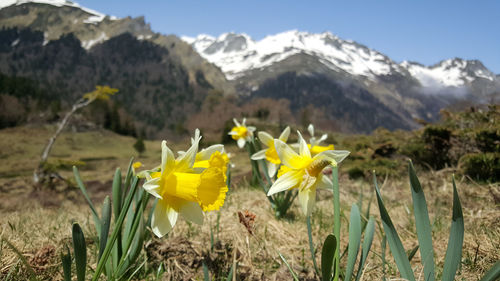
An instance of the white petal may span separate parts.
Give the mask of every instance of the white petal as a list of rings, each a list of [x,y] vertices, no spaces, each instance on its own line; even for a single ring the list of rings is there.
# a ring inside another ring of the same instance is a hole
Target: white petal
[[[270,147],[273,145],[274,145],[274,139],[271,135],[266,132],[262,131],[259,131],[258,133],[258,137],[261,142],[267,146]]]
[[[160,194],[160,189],[161,189],[159,184],[160,178],[152,178],[154,179],[150,179],[143,184],[143,188],[149,193],[155,197],[161,199],[162,199],[162,196]]]
[[[267,194],[267,196],[270,196],[276,193],[287,190],[296,186],[300,183],[301,180],[303,175],[303,171],[301,170],[293,170],[284,174],[276,180],[276,182],[272,185]]]
[[[195,202],[186,201],[186,203],[183,203],[179,211],[182,216],[187,220],[194,223],[201,225],[203,224],[203,221],[204,217],[203,212],[199,204]]]
[[[237,144],[239,148],[243,148],[245,146],[246,140],[243,138],[241,138],[237,140]]]
[[[246,122],[246,118],[243,118],[242,123],[241,122],[242,126],[245,126]]]
[[[185,171],[189,171],[192,167],[196,158],[196,155],[198,151],[198,147],[201,136],[199,136],[188,150],[184,154],[179,156],[176,160],[176,171],[181,172]]]
[[[275,139],[274,142],[277,153],[279,157],[283,164],[289,167],[294,169],[298,169],[302,168],[301,166],[302,162],[302,158],[285,143],[279,139]]]
[[[223,153],[224,149],[224,145],[220,144],[216,144],[216,145],[209,146],[209,147],[202,150],[196,155],[196,159],[197,161],[204,160],[209,160],[212,154],[216,152],[217,151],[221,153]]]
[[[172,230],[177,220],[178,214],[174,209],[167,205],[161,200],[159,200],[156,206],[152,216],[151,226],[153,233],[157,236],[161,238],[162,237]]]
[[[305,190],[299,190],[298,199],[299,197],[299,202],[305,215],[310,216],[314,207],[316,199],[316,189],[313,185],[313,187],[304,189]]]
[[[328,175],[320,174],[318,180],[317,184],[317,188],[322,188],[326,189],[333,190],[333,184]]]
[[[326,140],[328,136],[327,134],[323,134],[317,142],[318,144]]]
[[[252,155],[251,158],[253,160],[258,160],[265,159],[266,155],[265,154],[267,150],[268,149],[264,149],[262,150],[261,150]]]
[[[252,133],[256,130],[256,127],[252,126],[247,126],[247,130]]]
[[[267,166],[268,172],[269,177],[273,178],[277,170],[277,165],[273,163],[267,162]]]
[[[161,172],[163,173],[164,171],[168,172],[172,170],[175,166],[175,158],[173,152],[167,147],[166,142],[167,141],[162,141],[161,147],[162,147],[161,167]]]
[[[334,160],[336,163],[333,164],[337,164],[344,160],[350,153],[349,151],[343,150],[328,150],[320,153],[315,156],[314,159],[317,159],[326,158],[330,160]]]
[[[311,124],[310,123],[307,129],[309,132],[310,133],[311,137],[314,137],[314,126]]]
[[[288,139],[290,132],[290,128],[288,125],[284,130],[279,137],[279,139],[283,141],[284,142],[286,142]]]
[[[195,130],[195,134],[194,138],[191,138],[191,144],[194,144],[195,140],[199,138],[200,136],[200,131],[197,127]]]
[[[305,156],[309,158],[311,157],[311,154],[309,148],[308,149],[307,143],[303,138],[300,132],[298,131],[297,131],[299,139],[299,152],[300,156]]]
[[[230,135],[238,135],[238,133],[234,131],[231,131],[227,134]]]
[[[236,120],[238,119],[234,118],[233,119],[234,124],[238,127],[242,125]]]

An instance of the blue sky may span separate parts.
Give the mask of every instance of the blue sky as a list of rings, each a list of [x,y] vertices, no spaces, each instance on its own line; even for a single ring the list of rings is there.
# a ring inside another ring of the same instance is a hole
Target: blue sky
[[[201,33],[217,36],[226,32],[246,33],[257,40],[269,35],[293,29],[317,33],[329,31],[343,39],[351,39],[383,53],[398,62],[405,60],[417,61],[425,65],[432,65],[444,59],[456,57],[481,60],[483,64],[496,74],[500,74],[500,1],[486,1],[461,0],[451,1],[411,0],[317,1],[253,0],[249,1],[231,0],[210,0],[196,1],[192,0],[160,1],[145,0],[141,1],[117,0],[76,0],[81,5],[101,12],[119,17],[131,16],[135,17],[143,15],[154,31],[166,34],[195,36]]]

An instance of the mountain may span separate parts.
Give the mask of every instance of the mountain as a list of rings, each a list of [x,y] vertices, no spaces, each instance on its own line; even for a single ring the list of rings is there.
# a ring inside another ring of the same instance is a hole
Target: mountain
[[[500,92],[500,79],[477,60],[448,59],[429,67],[413,62],[398,63],[381,53],[353,41],[341,39],[329,32],[314,34],[294,30],[266,37],[258,42],[245,34],[225,33],[216,38],[208,35],[200,35],[196,37],[181,37],[205,58],[221,68],[230,82],[234,84],[240,93],[248,97],[259,97],[290,98],[294,107],[301,108],[310,105],[323,108],[326,115],[333,120],[342,120],[350,131],[360,132],[368,132],[380,125],[392,129],[409,129],[418,126],[415,119],[436,120],[440,109],[463,100],[479,103],[497,99]],[[308,98],[296,99],[298,91]],[[286,88],[289,94],[281,92]]]
[[[494,74],[478,61],[457,59],[446,60],[429,67],[413,62],[397,63],[387,56],[354,41],[341,39],[329,32],[318,34],[295,31],[281,33],[256,41],[244,34],[226,33],[216,38],[204,34],[194,38],[165,35],[153,31],[143,18],[119,18],[103,14],[66,0],[5,0],[0,2],[0,73],[8,78],[0,81],[14,81],[16,85],[28,80],[35,85],[31,93],[41,93],[21,97],[18,90],[0,94],[1,101],[17,99],[16,106],[61,101],[66,106],[83,92],[91,90],[97,84],[106,84],[120,89],[120,94],[113,99],[133,120],[135,125],[146,130],[149,136],[159,137],[166,132],[182,132],[205,123],[207,128],[221,128],[225,122],[235,116],[254,116],[270,122],[317,123],[320,127],[358,133],[368,133],[381,126],[391,129],[412,129],[418,127],[417,119],[432,121],[437,120],[440,109],[456,104],[484,103],[498,100],[500,77]],[[14,124],[10,118],[6,124]]]
[[[152,42],[166,48],[171,54],[187,71],[191,81],[196,81],[197,73],[202,72],[208,83],[217,88],[224,89],[229,92],[235,91],[227,87],[226,79],[224,75],[219,69],[202,58],[187,44],[174,35],[166,36],[152,31],[149,24],[145,23],[144,17],[130,18],[132,17],[120,18],[105,15],[87,8],[82,7],[76,3],[64,0],[3,0],[0,4],[0,28],[26,28],[42,32],[45,44],[52,40],[56,40],[65,34],[72,33],[81,43],[82,48],[89,50],[97,44],[102,43],[114,37],[124,33],[129,33],[139,40],[144,40]]]

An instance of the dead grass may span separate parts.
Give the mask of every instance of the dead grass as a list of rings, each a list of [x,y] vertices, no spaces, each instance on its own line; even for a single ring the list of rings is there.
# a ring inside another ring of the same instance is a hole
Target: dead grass
[[[233,170],[233,186],[221,211],[207,214],[203,226],[191,225],[181,219],[171,233],[163,239],[153,239],[146,243],[144,254],[152,268],[163,262],[166,268],[163,280],[202,280],[202,270],[201,261],[205,260],[212,276],[218,280],[225,277],[233,264],[237,264],[237,280],[291,280],[290,274],[277,255],[278,251],[283,254],[302,280],[318,280],[314,273],[309,253],[305,219],[297,204],[292,207],[290,219],[276,220],[262,191],[248,186],[245,179],[248,167],[246,153],[230,146],[236,166]],[[45,143],[31,138],[22,145],[19,140],[32,133],[31,129],[0,131],[0,147],[9,147],[9,151],[2,150],[0,189],[0,236],[9,240],[21,251],[43,280],[62,280],[62,270],[59,256],[65,245],[70,244],[72,222],[80,223],[89,242],[90,267],[95,268],[95,257],[96,247],[93,243],[94,232],[90,211],[76,189],[34,192],[30,185],[30,173],[19,173],[25,176],[5,177],[9,173],[22,171],[21,167],[33,167],[33,158]],[[500,208],[495,202],[490,190],[500,191],[499,185],[478,185],[465,179],[456,179],[463,206],[465,223],[465,235],[462,266],[455,280],[476,280],[500,258]],[[73,135],[69,133],[62,139],[56,154],[69,159],[96,158],[91,167],[82,169],[82,175],[88,185],[94,202],[102,202],[103,197],[111,191],[110,181],[115,167],[120,166],[124,169],[132,151],[133,139],[119,136],[105,132],[90,132]],[[452,199],[451,174],[447,171],[434,173],[419,173],[429,206],[438,274],[442,268],[448,240]],[[417,243],[413,218],[409,185],[406,179],[380,179],[383,197],[406,249],[412,249]],[[361,181],[351,181],[341,173],[342,249],[347,245],[347,228],[350,206],[359,200],[360,193],[363,193],[363,213],[368,204],[373,188],[371,184]],[[319,249],[327,234],[333,230],[332,197],[331,192],[324,190],[318,193],[318,203],[312,218],[314,242]],[[6,279],[8,275],[15,280],[23,280],[27,278],[25,270],[18,257],[3,243],[0,248],[0,279]],[[381,250],[381,235],[377,228],[371,254],[362,280],[380,280],[382,275]],[[155,166],[159,160],[159,142],[146,142],[147,150],[141,160],[148,166]],[[255,215],[252,235],[240,221],[238,212],[246,211]],[[394,262],[389,259],[390,263],[387,269],[387,276],[395,279],[399,276]],[[411,263],[417,276],[422,272],[418,252]],[[379,218],[376,203],[373,199],[369,214]],[[213,248],[211,241],[211,232],[214,236]],[[318,264],[320,250],[316,251]],[[386,256],[390,257],[388,248]]]

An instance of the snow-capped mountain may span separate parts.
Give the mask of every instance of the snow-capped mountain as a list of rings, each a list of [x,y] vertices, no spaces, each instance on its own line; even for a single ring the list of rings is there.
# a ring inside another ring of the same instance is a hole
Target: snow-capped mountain
[[[250,71],[258,69],[263,69],[298,54],[306,54],[317,58],[320,63],[334,71],[340,71],[352,76],[377,82],[381,76],[400,75],[415,79],[424,88],[438,90],[449,87],[460,87],[467,86],[478,79],[493,82],[498,79],[493,73],[483,66],[481,62],[473,60],[469,61],[456,58],[445,60],[435,65],[427,67],[417,63],[409,62],[396,63],[387,56],[374,50],[350,40],[344,40],[328,32],[316,34],[293,30],[266,37],[259,41],[254,40],[246,34],[225,33],[216,38],[208,35],[203,34],[196,37],[180,37],[185,41],[193,46],[202,56],[222,69],[228,79],[235,80],[244,76]]]

